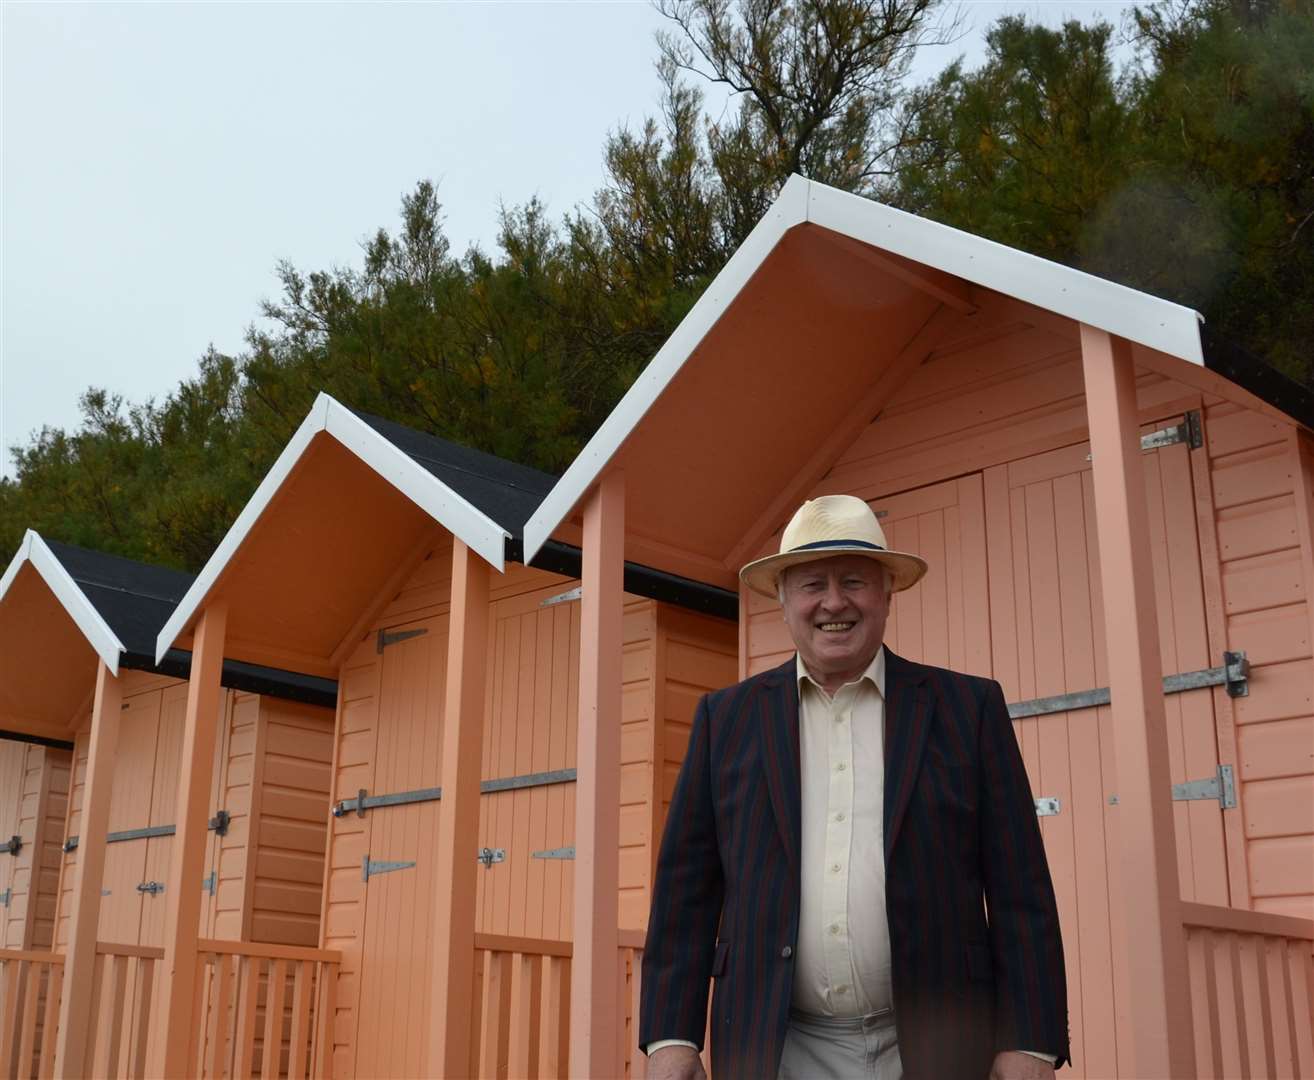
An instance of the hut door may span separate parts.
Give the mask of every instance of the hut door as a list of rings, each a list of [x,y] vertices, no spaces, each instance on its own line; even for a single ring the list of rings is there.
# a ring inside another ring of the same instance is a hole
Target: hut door
[[[985,477],[992,642],[995,673],[1011,705],[1108,686],[1101,588],[1089,444],[1082,443],[986,470]],[[1086,706],[1019,719],[1015,725],[1035,796],[1055,800],[1040,821],[1058,900],[1066,952],[1075,1074],[1118,1076],[1117,1038],[1130,1039],[1129,1017],[1115,1018],[1114,965],[1127,962],[1119,948],[1118,861],[1106,858],[1118,827],[1117,789],[1108,706]],[[1152,541],[1161,653],[1166,675],[1220,665],[1222,658],[1209,656],[1205,623],[1206,588],[1201,571],[1190,447],[1180,442],[1143,452]],[[1218,802],[1176,802],[1179,882],[1184,899],[1227,904],[1228,893],[1221,807]],[[1215,776],[1218,765],[1212,690],[1202,689],[1165,696],[1173,784]]]
[[[27,744],[6,740],[0,742],[0,845],[7,845],[13,837],[21,833],[21,809],[27,761]],[[0,931],[0,947],[19,949],[26,947],[23,937],[25,902],[22,889],[17,881],[20,856],[5,849],[0,851]],[[24,844],[33,842],[28,838]]]
[[[176,800],[185,723],[187,686],[169,686],[158,693],[161,713],[158,739],[154,748],[154,774],[151,782],[149,820],[145,823],[151,827],[176,825]],[[144,842],[145,860],[143,880],[149,889],[151,883],[162,884],[168,879],[174,836],[152,836]],[[164,892],[143,893],[140,944],[158,947],[163,945],[166,902]]]
[[[877,500],[870,503],[880,520],[889,547],[919,554],[929,562],[929,573],[912,589],[895,595],[884,639],[892,650],[907,659],[987,676],[991,673],[989,609],[985,569],[985,519],[980,473]]]
[[[396,1077],[424,1075],[431,961],[429,939],[437,883],[434,874],[440,801],[422,799],[366,809],[361,871],[365,910],[360,959],[356,1069],[357,1076]],[[448,627],[446,615],[388,628],[381,640],[382,664],[377,733],[370,796],[410,795],[439,786]],[[476,856],[476,837],[467,839],[471,860]]]
[[[155,778],[155,756],[160,733],[161,695],[157,690],[130,696],[124,700],[114,770],[109,819],[105,826],[110,834],[139,830],[151,824],[152,790]],[[146,868],[147,839],[133,839],[107,843],[98,939],[103,942],[131,945],[141,945],[142,912],[148,895],[137,887],[148,880]],[[80,827],[85,833],[97,826],[84,816]]]

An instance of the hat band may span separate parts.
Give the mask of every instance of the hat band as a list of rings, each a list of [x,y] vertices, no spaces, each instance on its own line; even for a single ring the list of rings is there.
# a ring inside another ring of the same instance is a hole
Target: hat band
[[[859,547],[877,551],[886,551],[887,549],[876,544],[854,539],[841,539],[839,540],[829,540],[817,541],[801,545],[791,549],[789,553],[837,547]]]

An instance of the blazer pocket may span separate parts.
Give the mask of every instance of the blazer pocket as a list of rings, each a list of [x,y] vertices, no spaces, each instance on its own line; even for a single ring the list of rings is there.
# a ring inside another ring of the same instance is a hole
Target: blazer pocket
[[[717,943],[711,972],[711,977],[718,978],[724,975],[727,963],[729,947],[729,942],[723,941]]]
[[[968,945],[966,951],[968,978],[974,981],[988,982],[993,980],[993,964],[992,957],[989,947],[985,945]]]

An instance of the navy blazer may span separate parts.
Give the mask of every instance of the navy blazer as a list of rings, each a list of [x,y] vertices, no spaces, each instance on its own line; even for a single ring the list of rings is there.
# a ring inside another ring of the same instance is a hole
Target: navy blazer
[[[887,650],[884,809],[887,911],[891,938],[893,995],[905,1080],[984,1080],[998,1050],[1036,1050],[1069,1059],[1065,975],[1056,905],[1029,784],[1001,689],[995,681],[905,661]],[[800,908],[801,811],[798,691],[793,657],[786,664],[704,697],[699,704],[662,839],[643,963],[639,1046],[672,1037],[703,1045],[705,1026],[710,1032],[713,1080],[776,1077],[790,1011]],[[717,980],[712,1012],[707,1014],[709,979]]]

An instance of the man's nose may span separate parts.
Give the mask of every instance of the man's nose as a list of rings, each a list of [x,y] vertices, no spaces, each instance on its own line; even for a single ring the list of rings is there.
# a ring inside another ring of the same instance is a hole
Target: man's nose
[[[838,581],[833,580],[828,582],[822,601],[824,608],[829,611],[836,611],[846,606],[847,602]]]

